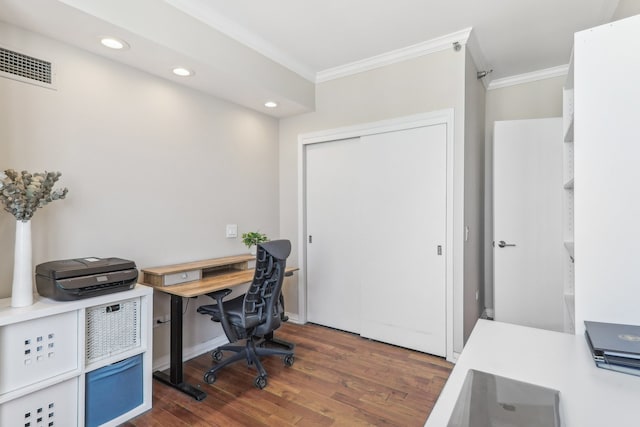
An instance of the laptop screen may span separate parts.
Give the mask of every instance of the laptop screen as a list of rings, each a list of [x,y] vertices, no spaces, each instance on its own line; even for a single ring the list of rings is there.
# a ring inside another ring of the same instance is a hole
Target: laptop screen
[[[559,391],[475,370],[469,370],[448,424],[448,427],[557,427],[561,426],[559,411]]]

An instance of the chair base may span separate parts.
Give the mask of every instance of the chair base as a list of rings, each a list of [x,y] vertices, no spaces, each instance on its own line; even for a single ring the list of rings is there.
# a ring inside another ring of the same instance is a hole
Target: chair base
[[[295,344],[276,338],[274,338],[274,334],[275,333],[271,332],[264,336],[263,340],[258,344],[261,348],[268,344],[272,344],[290,350],[294,350]]]
[[[258,373],[253,385],[262,390],[267,384],[267,373],[260,360],[260,357],[278,355],[284,356],[284,362],[285,366],[289,366],[293,365],[295,344],[275,339],[271,336],[270,338],[248,338],[244,346],[232,345],[226,345],[216,348],[212,353],[212,358],[219,362],[207,371],[204,375],[204,381],[209,384],[213,384],[216,379],[216,373],[225,367],[240,360],[245,359],[248,366],[254,365]],[[228,351],[236,353],[226,359],[222,360],[222,351]],[[285,348],[281,349],[266,346],[271,342]]]

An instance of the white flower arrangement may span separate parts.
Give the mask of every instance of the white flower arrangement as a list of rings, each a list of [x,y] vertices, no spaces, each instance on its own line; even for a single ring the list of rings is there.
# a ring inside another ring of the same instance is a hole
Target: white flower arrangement
[[[53,190],[54,183],[61,177],[61,172],[30,173],[26,171],[19,173],[12,169],[8,169],[0,173],[0,200],[4,206],[4,210],[10,213],[19,221],[29,221],[33,216],[36,210],[43,207],[54,200],[64,199],[68,191],[67,188]]]

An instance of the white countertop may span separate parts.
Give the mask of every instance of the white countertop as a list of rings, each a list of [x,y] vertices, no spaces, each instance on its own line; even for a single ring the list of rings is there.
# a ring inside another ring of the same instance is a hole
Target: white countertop
[[[424,427],[446,427],[469,368],[474,369],[554,389],[560,391],[560,408],[563,427],[613,426],[640,426],[640,377],[597,368],[594,364],[584,336],[567,334],[480,319],[477,323]]]

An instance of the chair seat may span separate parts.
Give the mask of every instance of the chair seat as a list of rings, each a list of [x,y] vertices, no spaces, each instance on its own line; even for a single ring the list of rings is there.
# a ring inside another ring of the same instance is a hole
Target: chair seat
[[[261,319],[254,317],[248,317],[243,314],[244,306],[244,301],[245,295],[241,295],[233,299],[224,302],[224,306],[225,314],[229,322],[234,328],[238,328],[237,332],[242,330],[254,328],[259,325]],[[222,320],[219,308],[217,304],[200,306],[196,311],[201,314],[206,314],[211,316],[212,321],[221,322]],[[241,331],[238,335],[245,336]]]
[[[225,311],[231,323],[239,326],[243,324],[243,307],[244,295],[241,295],[233,299],[224,302]],[[213,321],[221,322],[220,310],[217,304],[211,304],[209,305],[205,305],[198,307],[197,312],[203,314],[209,315]]]

